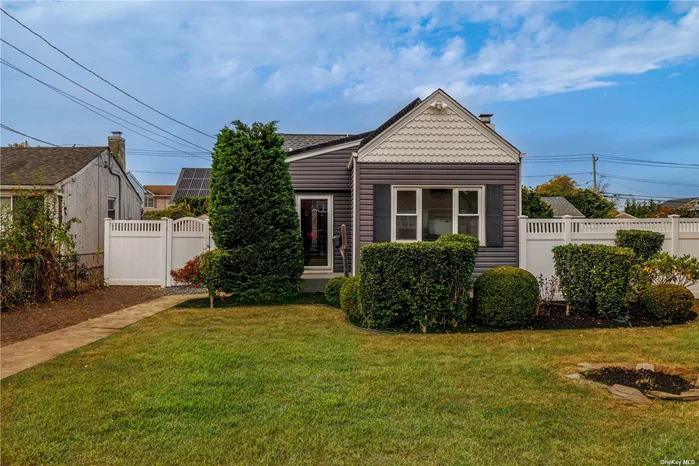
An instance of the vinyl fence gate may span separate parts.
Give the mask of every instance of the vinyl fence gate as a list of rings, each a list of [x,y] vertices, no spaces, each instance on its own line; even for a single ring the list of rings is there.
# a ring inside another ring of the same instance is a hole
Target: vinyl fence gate
[[[153,220],[117,220],[105,219],[104,238],[104,280],[109,285],[153,285],[168,287],[174,285],[169,271],[185,266],[187,261],[204,252],[215,247],[210,232],[208,220],[187,217],[176,220],[169,219]]]

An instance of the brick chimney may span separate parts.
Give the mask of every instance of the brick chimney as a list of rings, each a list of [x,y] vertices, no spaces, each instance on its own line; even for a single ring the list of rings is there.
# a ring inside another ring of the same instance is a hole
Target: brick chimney
[[[483,123],[489,127],[494,130],[495,126],[491,121],[493,114],[481,114],[480,113],[479,118]]]
[[[123,134],[119,131],[113,131],[111,136],[108,137],[108,147],[110,151],[113,155],[117,162],[126,173],[125,139],[121,135]]]

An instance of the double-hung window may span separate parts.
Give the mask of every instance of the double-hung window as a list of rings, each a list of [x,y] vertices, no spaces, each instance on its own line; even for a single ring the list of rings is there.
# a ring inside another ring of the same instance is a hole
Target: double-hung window
[[[392,241],[433,241],[442,235],[456,233],[465,234],[476,237],[483,243],[485,238],[484,232],[483,203],[483,187],[394,187],[392,201]]]
[[[154,198],[152,197],[146,197],[145,200],[144,207],[149,208],[153,208],[154,206]]]

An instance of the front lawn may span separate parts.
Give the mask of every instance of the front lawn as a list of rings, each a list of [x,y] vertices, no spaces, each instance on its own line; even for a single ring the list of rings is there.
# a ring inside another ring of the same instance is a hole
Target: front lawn
[[[563,377],[579,362],[643,361],[699,370],[699,322],[662,328],[529,331],[459,335],[381,335],[359,332],[346,325],[342,313],[322,305],[289,305],[285,306],[171,310],[146,319],[113,336],[2,381],[2,464],[286,464],[598,464],[602,463],[659,464],[661,460],[699,459],[699,403],[656,402],[649,408],[630,407],[613,400],[606,392],[574,383]]]

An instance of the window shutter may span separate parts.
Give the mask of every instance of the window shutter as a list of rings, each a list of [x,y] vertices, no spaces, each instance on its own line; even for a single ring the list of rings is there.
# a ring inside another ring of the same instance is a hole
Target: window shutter
[[[503,247],[503,197],[504,185],[486,185],[486,246],[491,247]]]
[[[382,184],[375,184],[373,187],[373,242],[389,242],[391,239],[391,220],[390,216],[391,210],[391,198],[390,185]]]

